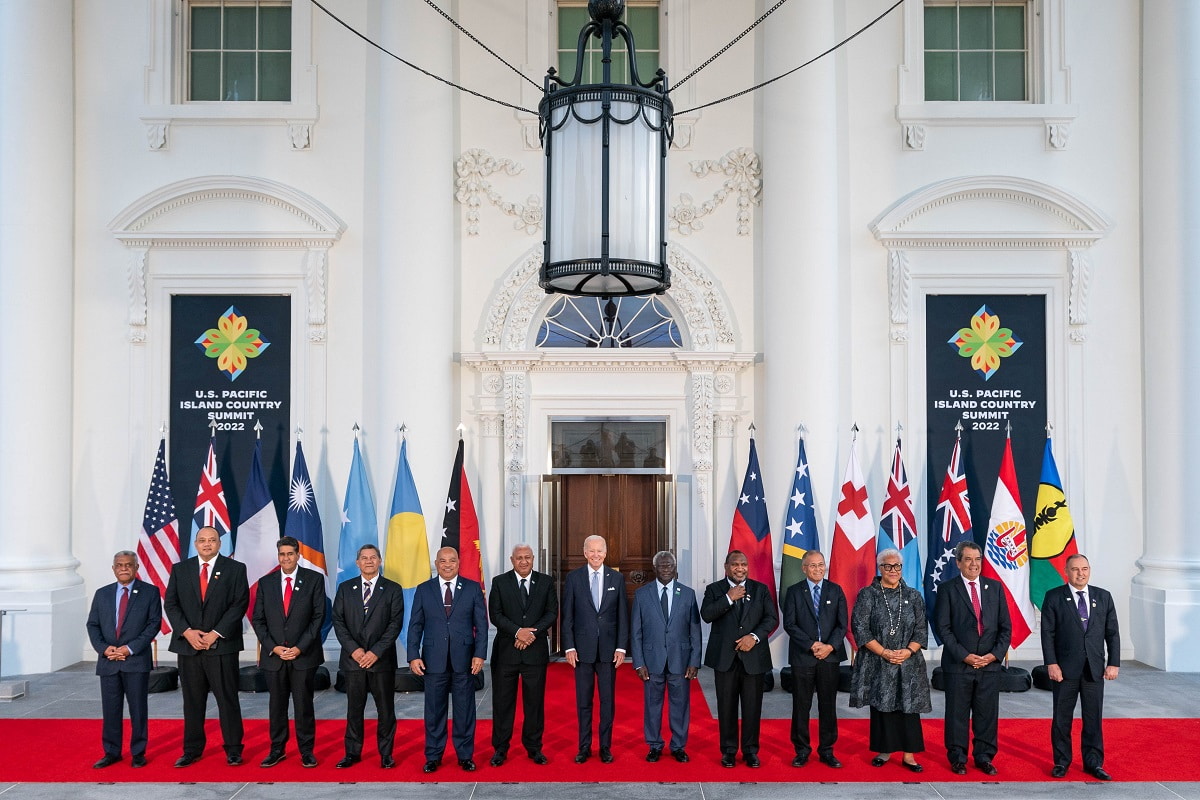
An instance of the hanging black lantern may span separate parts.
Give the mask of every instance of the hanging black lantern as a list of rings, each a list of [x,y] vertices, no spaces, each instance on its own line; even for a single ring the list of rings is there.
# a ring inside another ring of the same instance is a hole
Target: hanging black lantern
[[[649,82],[642,83],[637,71],[635,44],[630,30],[621,20],[625,0],[591,0],[588,5],[591,20],[579,33],[575,75],[565,82],[552,67],[545,78],[543,98],[539,105],[540,131],[546,158],[546,235],[539,284],[549,293],[601,297],[661,294],[672,285],[666,258],[666,183],[667,155],[673,134],[673,112],[665,72],[660,68]],[[588,39],[594,36],[602,41],[602,83],[582,83]],[[624,41],[631,83],[614,85],[611,76],[612,43],[617,35]]]

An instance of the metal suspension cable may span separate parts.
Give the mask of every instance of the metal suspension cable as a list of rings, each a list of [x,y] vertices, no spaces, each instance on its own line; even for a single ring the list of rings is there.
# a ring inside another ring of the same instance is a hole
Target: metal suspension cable
[[[317,0],[310,0],[310,2],[337,23],[354,35],[381,52],[410,68],[453,88],[489,102],[514,110],[532,114],[536,116],[538,112],[497,99],[470,89],[426,70],[392,52],[357,30],[332,12]]]
[[[781,0],[769,9],[746,29],[682,79],[671,88],[677,88],[693,77],[703,69],[713,62],[727,51],[743,38],[775,11],[789,0]]]
[[[540,91],[543,87],[527,76],[486,45],[451,17],[432,0],[425,0],[425,3],[468,38],[507,67],[525,81]]]
[[[828,49],[794,68],[775,77],[728,96],[697,106],[681,111],[674,112],[676,116],[686,114],[729,101],[758,90],[793,74],[838,50],[885,18],[905,1],[897,0],[894,4],[866,25]]]

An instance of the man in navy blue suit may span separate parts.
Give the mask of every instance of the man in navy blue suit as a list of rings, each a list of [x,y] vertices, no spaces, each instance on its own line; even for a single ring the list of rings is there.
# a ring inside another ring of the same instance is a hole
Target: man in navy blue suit
[[[644,734],[649,750],[645,760],[657,763],[665,745],[661,735],[664,692],[669,696],[670,748],[673,758],[680,763],[689,762],[689,757],[685,749],[690,725],[690,681],[697,677],[702,651],[700,617],[694,590],[677,581],[677,561],[670,551],[659,551],[652,560],[657,580],[635,591],[631,614],[632,660],[635,670],[644,683]]]
[[[415,675],[424,676],[425,774],[438,770],[446,746],[448,701],[453,700],[453,743],[459,766],[467,772],[477,769],[473,759],[476,720],[474,678],[482,669],[487,653],[488,621],[480,583],[459,576],[459,555],[453,547],[443,547],[437,552],[435,564],[439,576],[419,585],[414,595],[407,644],[410,667]]]
[[[569,573],[564,581],[561,634],[567,662],[574,668],[579,731],[576,763],[585,763],[591,755],[593,694],[598,688],[600,704],[599,754],[602,763],[611,763],[613,759],[611,748],[615,706],[615,689],[616,669],[623,663],[628,647],[628,619],[624,577],[621,573],[605,565],[607,546],[602,536],[591,535],[584,540],[583,553],[587,563]]]
[[[1056,778],[1065,777],[1072,759],[1071,728],[1076,702],[1080,702],[1082,710],[1082,728],[1081,745],[1084,772],[1104,781],[1112,779],[1103,767],[1104,755],[1102,716],[1104,681],[1118,678],[1120,662],[1120,642],[1117,615],[1111,594],[1102,588],[1090,585],[1090,562],[1084,554],[1075,554],[1066,560],[1068,584],[1047,591],[1042,606],[1041,639],[1044,661],[1052,684],[1053,716],[1051,735],[1054,763],[1051,775]]]
[[[151,643],[160,630],[162,609],[159,590],[153,585],[135,578],[139,567],[135,552],[121,551],[114,555],[112,569],[117,581],[101,588],[95,593],[86,625],[91,644],[98,654],[96,674],[100,676],[103,713],[102,741],[104,756],[92,766],[99,770],[121,761],[123,708],[128,703],[132,731],[130,739],[131,766],[138,768],[146,765],[145,751],[148,737],[148,694],[149,674],[152,668]]]

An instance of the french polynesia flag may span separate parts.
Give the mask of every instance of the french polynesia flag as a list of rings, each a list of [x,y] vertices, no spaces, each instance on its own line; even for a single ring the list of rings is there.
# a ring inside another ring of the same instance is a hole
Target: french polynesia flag
[[[729,552],[739,550],[745,553],[749,564],[749,577],[768,586],[773,603],[777,603],[772,540],[769,521],[756,449],[755,440],[751,437],[748,464],[733,518]]]

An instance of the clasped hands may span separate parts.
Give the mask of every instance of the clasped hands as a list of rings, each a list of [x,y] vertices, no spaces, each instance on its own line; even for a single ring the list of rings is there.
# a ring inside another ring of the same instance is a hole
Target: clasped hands
[[[976,669],[984,668],[997,660],[993,654],[989,653],[984,655],[969,654],[963,659],[964,663]]]
[[[524,650],[534,643],[536,639],[536,628],[521,628],[516,631],[514,646],[516,650]]]
[[[278,645],[273,648],[272,653],[276,655],[285,661],[295,660],[301,653],[299,648],[292,646],[286,646]]]
[[[189,628],[183,632],[183,636],[188,643],[196,650],[206,650],[211,648],[220,638],[216,631],[210,631],[203,633],[197,630]]]
[[[130,653],[126,646],[108,646],[104,652],[104,656],[111,661],[124,661]]]
[[[898,650],[894,650],[884,649],[880,654],[882,658],[890,663],[898,665],[907,660],[914,655],[913,651],[908,648],[903,648]]]

